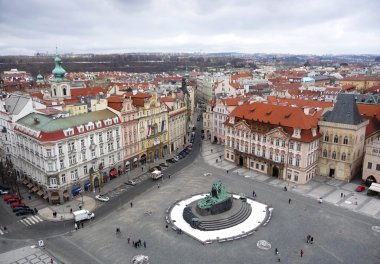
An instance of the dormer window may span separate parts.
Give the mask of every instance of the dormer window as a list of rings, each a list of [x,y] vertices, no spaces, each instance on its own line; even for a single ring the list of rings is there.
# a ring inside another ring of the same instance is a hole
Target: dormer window
[[[79,133],[83,133],[84,131],[84,126],[82,125],[78,127],[77,126]]]
[[[64,135],[66,136],[70,136],[74,135],[74,129],[70,128],[69,128],[65,130],[64,131]]]

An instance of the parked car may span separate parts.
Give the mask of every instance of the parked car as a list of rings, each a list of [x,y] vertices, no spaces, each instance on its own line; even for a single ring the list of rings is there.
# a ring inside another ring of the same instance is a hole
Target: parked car
[[[167,163],[163,162],[164,163],[160,163],[159,166],[164,167],[169,167],[169,165]]]
[[[97,195],[96,194],[95,198],[100,201],[107,202],[108,202],[110,198],[108,196],[101,194]]]
[[[0,189],[0,195],[2,195],[9,194],[9,190],[6,190]]]
[[[10,204],[17,201],[21,201],[20,200],[18,197],[14,197],[12,198],[7,200],[7,203]]]
[[[357,186],[356,191],[357,192],[363,192],[365,189],[365,187],[360,185],[361,186]]]
[[[21,210],[27,209],[31,209],[30,208],[29,206],[17,206],[19,207],[15,207],[11,210],[14,212],[17,212]]]
[[[12,208],[17,207],[22,207],[26,205],[22,202],[18,201],[15,202],[11,203],[11,205],[10,205]]]
[[[128,181],[124,183],[127,185],[135,186],[137,183],[135,180],[128,180]]]
[[[35,211],[32,209],[23,209],[25,210],[21,210],[17,212],[16,211],[16,216],[26,215],[33,214],[34,214]]]
[[[177,161],[175,162],[179,161],[179,159],[178,155],[174,157],[173,156],[173,160]]]
[[[4,201],[8,201],[10,199],[15,198],[19,198],[18,195],[14,194],[9,194],[5,195],[3,199]]]
[[[173,159],[175,158],[169,158],[171,159],[167,159],[166,162],[170,163],[174,163],[177,161]]]

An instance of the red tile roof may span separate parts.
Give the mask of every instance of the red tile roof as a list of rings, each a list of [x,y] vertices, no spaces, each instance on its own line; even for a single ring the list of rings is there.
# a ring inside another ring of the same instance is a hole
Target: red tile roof
[[[244,101],[247,99],[245,98],[225,98],[227,99],[222,99],[222,101],[223,101],[225,105],[230,106],[237,106],[240,101]]]
[[[160,102],[174,102],[177,100],[175,98],[169,97],[161,97],[160,100]]]
[[[105,91],[102,87],[96,86],[95,87],[79,88],[71,89],[71,97],[74,98],[78,97],[79,96],[94,96],[99,94],[100,93],[105,93]]]
[[[286,106],[282,106],[260,103],[254,103],[250,104],[246,103],[235,108],[235,110],[229,115],[241,118],[270,124],[293,128],[297,128],[306,130],[317,127],[317,118],[310,116],[305,115],[301,109]]]
[[[241,74],[235,74],[231,75],[231,81],[241,79],[247,79],[252,78],[252,75],[245,73]]]

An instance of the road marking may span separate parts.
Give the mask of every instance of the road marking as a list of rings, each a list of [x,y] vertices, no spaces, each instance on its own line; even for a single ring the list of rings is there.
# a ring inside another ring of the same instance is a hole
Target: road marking
[[[0,228],[0,235],[4,235],[4,233]]]
[[[33,224],[35,224],[39,221],[35,222],[35,220],[30,217],[29,217],[26,219],[32,223]]]
[[[37,215],[33,217],[37,218],[37,219],[41,222],[44,220],[42,219],[38,216]]]
[[[29,226],[30,224],[25,220],[27,219],[23,219],[19,221],[25,225],[25,226]]]
[[[33,216],[29,217],[31,218],[38,223],[38,222],[42,222],[42,218],[41,220],[38,216]]]

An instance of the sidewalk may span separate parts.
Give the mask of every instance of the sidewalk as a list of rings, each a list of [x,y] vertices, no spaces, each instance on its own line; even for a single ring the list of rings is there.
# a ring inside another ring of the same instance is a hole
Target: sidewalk
[[[52,257],[45,253],[41,248],[35,247],[25,246],[27,247],[24,247],[13,250],[0,254],[0,263],[5,264],[16,264],[20,263],[27,264],[31,263],[32,264],[37,264],[56,263],[60,263]]]
[[[47,221],[61,221],[72,220],[73,216],[72,211],[80,210],[79,206],[83,207],[81,208],[91,212],[97,207],[97,203],[94,197],[100,193],[97,189],[96,192],[90,191],[83,192],[82,196],[78,196],[74,199],[67,202],[61,205],[51,205],[47,204],[44,208],[39,210],[38,213],[40,217]],[[121,175],[105,183],[103,187],[101,187],[101,193],[106,194],[114,190],[125,186],[125,182],[132,179],[138,179],[140,178],[149,172],[149,168],[159,165],[161,163],[166,161],[166,159],[171,158],[175,154],[171,154],[163,159],[158,159],[153,163],[145,164],[142,171],[141,166],[136,168]],[[52,216],[55,211],[57,213],[56,217]]]
[[[245,167],[241,167],[229,161],[224,160],[220,162],[220,155],[223,155],[224,151],[224,146],[217,144],[213,144],[207,140],[203,140],[201,154],[205,162],[212,166],[237,175],[274,186],[283,189],[286,185],[289,191],[317,200],[322,197],[324,202],[330,203],[343,208],[375,218],[380,219],[380,199],[373,197],[369,197],[363,193],[359,193],[355,191],[360,182],[357,181],[347,182],[328,177],[318,176],[315,177],[305,184],[299,184],[292,182],[290,182],[249,169]]]

